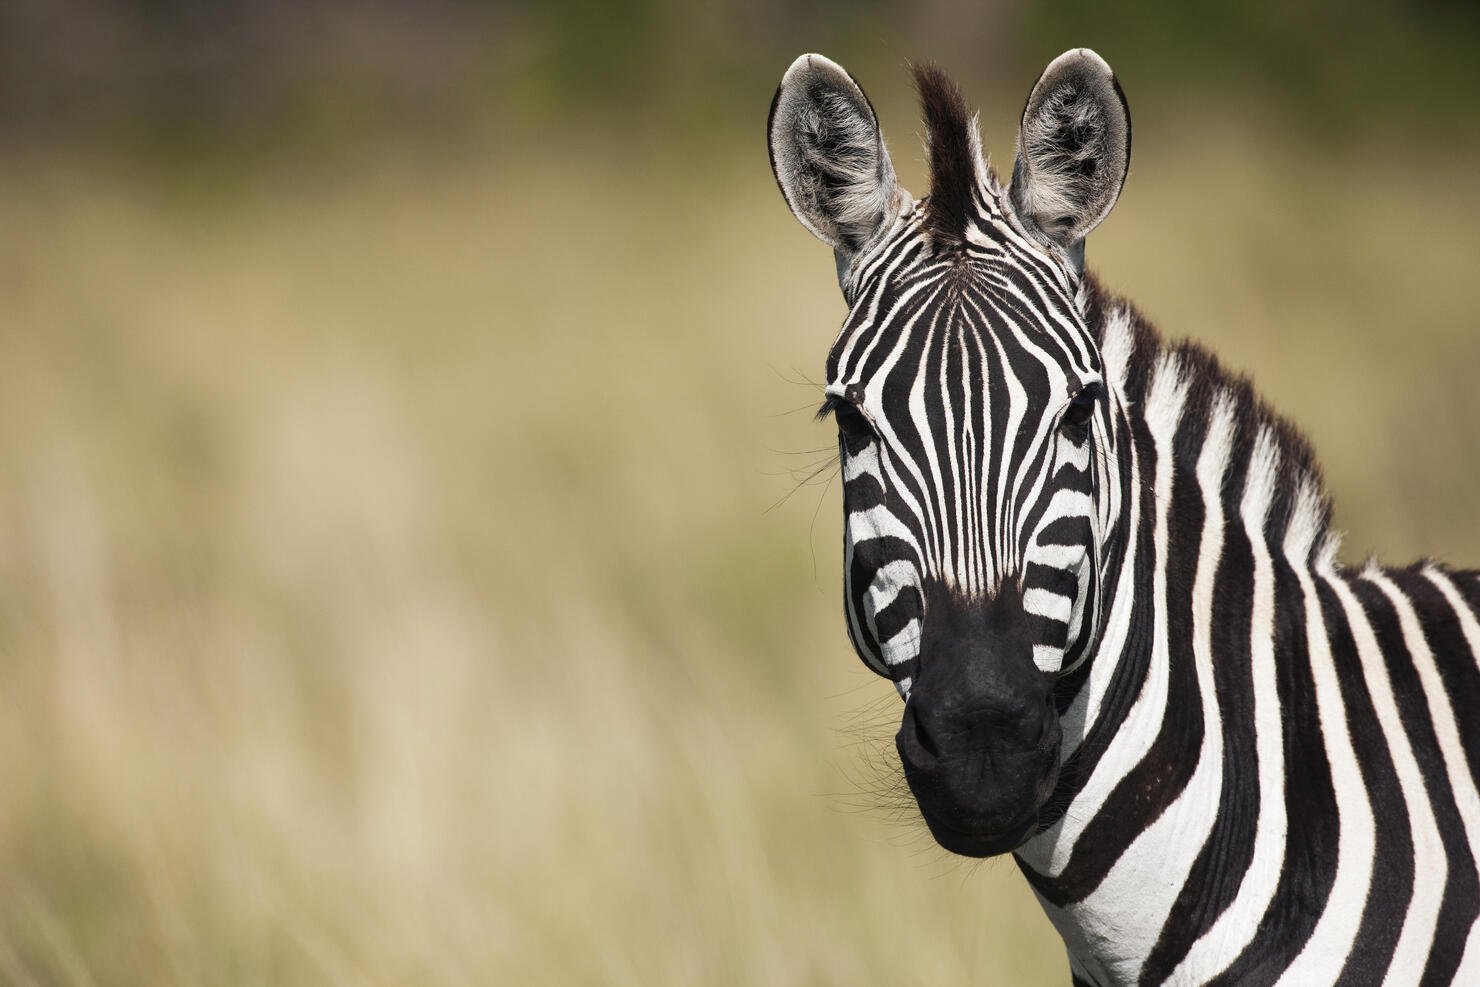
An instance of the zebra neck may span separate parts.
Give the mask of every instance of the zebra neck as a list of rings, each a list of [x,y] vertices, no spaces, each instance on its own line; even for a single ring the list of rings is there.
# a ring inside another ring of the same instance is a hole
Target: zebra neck
[[[1054,819],[1016,853],[1019,865],[1067,943],[1079,979],[1102,984],[1270,981],[1281,971],[1290,983],[1336,983],[1356,943],[1399,970],[1441,982],[1473,980],[1456,974],[1480,904],[1480,783],[1471,764],[1480,734],[1461,714],[1480,696],[1480,574],[1434,566],[1352,571],[1339,567],[1316,468],[1299,433],[1268,411],[1248,386],[1193,346],[1166,347],[1127,306],[1104,306],[1106,378],[1116,404],[1116,461],[1125,477],[1118,565],[1097,647],[1064,704],[1064,766]],[[1358,978],[1380,979],[1381,965]]]
[[[1252,696],[1275,695],[1281,674],[1275,657],[1290,650],[1306,597],[1331,569],[1335,545],[1327,533],[1328,509],[1304,440],[1256,399],[1247,383],[1223,372],[1214,359],[1191,345],[1167,347],[1128,305],[1107,306],[1103,333],[1108,385],[1117,398],[1118,457],[1125,477],[1119,524],[1123,545],[1097,647],[1064,713],[1066,759],[1056,800],[1062,815],[1017,853],[1020,865],[1075,955],[1103,982],[1135,981],[1155,950],[1170,915],[1200,906],[1181,880],[1196,868],[1226,788],[1236,782],[1261,786],[1276,760],[1248,737],[1279,745],[1278,705],[1252,703]],[[1225,743],[1225,717],[1250,724]]]
[[[1191,343],[1168,344],[1128,302],[1107,296],[1092,277],[1087,277],[1078,298],[1100,339],[1114,416],[1111,458],[1119,465],[1113,537],[1102,570],[1102,614],[1086,672],[1064,685],[1065,735],[1072,761],[1058,804],[1068,806],[1115,739],[1141,725],[1130,717],[1149,687],[1186,718],[1213,701],[1189,681],[1160,681],[1160,666],[1177,657],[1185,669],[1195,654],[1230,650],[1221,661],[1247,666],[1249,646],[1223,648],[1214,631],[1251,618],[1234,610],[1254,596],[1253,576],[1269,566],[1298,569],[1314,578],[1333,570],[1338,541],[1329,531],[1330,509],[1312,453],[1302,435],[1260,400],[1246,380],[1224,370],[1210,353]],[[1201,731],[1195,722],[1186,724],[1187,740]]]

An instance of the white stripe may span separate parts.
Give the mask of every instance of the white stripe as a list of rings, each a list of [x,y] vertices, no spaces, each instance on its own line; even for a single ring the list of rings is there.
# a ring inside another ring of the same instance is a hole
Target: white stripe
[[[954,583],[954,555],[947,516],[952,509],[948,502],[936,445],[928,429],[928,413],[924,394],[926,383],[926,376],[918,371],[911,384],[908,399],[908,408],[914,431],[921,437],[920,445],[929,475],[929,482],[924,484],[929,510],[929,516],[923,519],[927,527],[926,537],[937,547],[938,572]],[[935,334],[935,326],[927,323],[923,345],[923,355],[927,362]]]
[[[1067,653],[1075,647],[1083,631],[1087,615],[1086,610],[1090,597],[1090,583],[1092,576],[1091,567],[1087,564],[1080,567],[1077,574],[1077,584],[1075,598],[1063,651]],[[1083,652],[1078,660],[1083,661]]]
[[[1068,545],[1049,544],[1035,546],[1030,561],[1035,564],[1063,571],[1067,573],[1076,571],[1086,557],[1086,547],[1082,545]]]
[[[1125,306],[1118,306],[1111,312],[1104,329],[1104,341],[1101,347],[1101,356],[1107,380],[1116,392],[1124,392],[1130,358],[1134,348],[1134,332],[1129,311]]]
[[[1383,590],[1397,610],[1404,640],[1420,679],[1432,723],[1444,760],[1449,783],[1472,855],[1480,859],[1480,799],[1458,730],[1452,705],[1432,653],[1423,634],[1421,625],[1410,601],[1379,570],[1369,569],[1362,576]],[[1480,654],[1480,630],[1473,615],[1448,580],[1438,570],[1430,568],[1426,575],[1438,587],[1455,611],[1472,654]]]
[[[962,494],[970,498],[975,519],[973,545],[981,572],[981,592],[986,593],[996,588],[1000,578],[1000,561],[991,550],[991,541],[987,526],[991,505],[985,502],[990,456],[988,450],[984,448],[982,462],[975,464],[973,476],[977,478],[977,487]],[[984,444],[989,443],[992,435],[992,406],[990,401],[985,399],[985,389],[984,398],[980,403]],[[988,360],[986,347],[980,333],[971,334],[971,340],[975,346],[978,365],[985,375]]]
[[[1027,590],[1023,595],[1023,608],[1026,612],[1057,621],[1067,623],[1073,608],[1074,601],[1068,597],[1042,588],[1035,587]]]
[[[1304,600],[1307,643],[1321,732],[1330,769],[1338,821],[1337,870],[1322,914],[1298,956],[1277,983],[1286,987],[1336,982],[1355,942],[1370,889],[1375,851],[1375,820],[1352,744],[1323,612],[1308,565],[1316,531],[1313,525],[1292,523],[1288,527],[1283,551],[1300,585]],[[1291,518],[1315,517],[1319,496],[1308,476],[1303,478]]]
[[[904,448],[886,415],[881,415],[874,423],[879,432],[882,442],[897,453],[881,463],[890,480],[886,486],[904,505],[919,523],[926,536],[924,543],[917,546],[923,572],[939,571],[935,545],[929,536],[938,530],[934,516],[927,506],[916,499],[910,489],[911,485],[923,491],[930,488],[918,466],[899,452]],[[891,371],[903,355],[915,318],[901,328],[895,345],[867,387],[864,402],[871,407],[879,408],[883,406],[882,391]],[[897,474],[900,467],[899,463],[911,474],[912,484],[905,484]],[[921,311],[929,310],[928,300]]]
[[[1060,489],[1054,493],[1045,512],[1046,519],[1057,519],[1069,517],[1081,517],[1090,518],[1094,510],[1094,504],[1091,498],[1084,492],[1072,489]]]
[[[1003,380],[1008,396],[1007,418],[1000,435],[1003,440],[995,485],[996,499],[992,515],[995,526],[991,542],[1000,572],[1012,572],[1016,569],[1008,538],[1002,536],[1013,520],[1008,517],[1010,504],[1010,472],[1013,462],[1012,440],[1017,434],[1026,413],[1026,392],[1014,374],[1003,374]],[[1005,367],[1009,364],[1002,343],[994,333],[990,336],[996,349],[1000,365]]]
[[[1033,647],[1033,659],[1036,665],[1041,671],[1052,674],[1058,671],[1062,664],[1064,653],[1063,649],[1036,643]]]
[[[1414,887],[1388,972],[1390,982],[1396,972],[1422,970],[1429,951],[1441,904],[1448,869],[1444,849],[1420,771],[1398,712],[1383,653],[1361,604],[1344,579],[1334,575],[1324,580],[1341,602],[1361,663],[1365,688],[1371,698],[1384,742],[1390,753],[1408,815],[1414,855]]]
[[[1187,386],[1180,376],[1180,366],[1174,358],[1164,357],[1156,367],[1147,402],[1147,424],[1156,445],[1155,492],[1156,524],[1153,544],[1156,555],[1151,598],[1135,601],[1140,606],[1153,608],[1152,654],[1141,691],[1096,767],[1058,823],[1032,842],[1052,844],[1052,852],[1040,867],[1041,854],[1034,848],[1032,866],[1050,878],[1060,876],[1086,826],[1101,813],[1104,803],[1120,780],[1143,760],[1160,728],[1165,710],[1168,680],[1168,657],[1165,607],[1167,528],[1173,470],[1171,443],[1185,401]],[[1096,661],[1095,672],[1107,663]],[[1146,943],[1143,955],[1154,944]]]
[[[1081,444],[1077,444],[1065,438],[1061,438],[1057,449],[1058,461],[1056,468],[1070,466],[1081,472],[1088,468],[1090,461],[1090,445],[1087,441]]]
[[[886,642],[882,646],[886,664],[892,667],[914,658],[920,653],[921,625],[919,620],[912,618],[904,627]]]
[[[843,568],[845,584],[845,611],[850,639],[870,669],[886,677],[889,673],[881,658],[869,644],[862,625],[862,615],[858,614],[851,588],[849,575],[852,571],[855,546],[845,519],[844,536],[844,551]]]
[[[903,588],[915,588],[916,578],[914,566],[909,561],[895,560],[877,569],[865,594],[866,601],[872,609],[873,614],[877,614],[891,604]],[[869,618],[872,625],[873,617],[872,613]]]
[[[1091,665],[1088,684],[1083,688],[1060,720],[1062,732],[1062,759],[1066,759],[1076,751],[1092,725],[1097,721],[1104,698],[1119,669],[1132,617],[1136,610],[1135,587],[1138,552],[1140,547],[1141,489],[1139,452],[1133,440],[1127,446],[1130,499],[1126,520],[1126,549],[1106,626],[1097,649],[1099,657]],[[1060,828],[1055,826],[1029,843],[1030,851],[1026,854],[1020,851],[1018,856],[1040,873],[1048,866],[1047,850],[1060,838]],[[1087,660],[1089,652],[1087,648],[1079,661]]]
[[[1168,979],[1172,983],[1200,983],[1214,976],[1251,941],[1275,891],[1282,871],[1287,821],[1285,810],[1282,722],[1277,693],[1277,676],[1274,649],[1274,576],[1270,552],[1263,531],[1279,466],[1279,452],[1273,435],[1267,427],[1260,430],[1248,467],[1240,515],[1251,546],[1254,564],[1253,601],[1250,633],[1256,750],[1258,762],[1259,804],[1252,858],[1233,902],[1194,945]]]
[[[881,504],[861,511],[856,511],[846,516],[848,541],[855,545],[870,540],[887,537],[892,537],[902,540],[919,553],[920,547],[916,541],[912,532]]]
[[[963,549],[964,584],[969,597],[980,598],[987,590],[982,577],[979,556],[981,540],[976,493],[980,475],[976,462],[976,435],[973,412],[977,401],[973,386],[973,373],[961,373],[962,411],[958,427],[952,428],[956,413],[949,400],[945,401],[948,433],[952,438],[953,454],[959,441],[959,461],[960,477],[956,497]],[[962,367],[971,367],[968,349],[968,333],[958,331],[955,335],[955,348]],[[943,395],[948,393],[942,379]]]
[[[1214,676],[1211,631],[1212,600],[1225,523],[1220,488],[1228,466],[1235,430],[1233,400],[1223,391],[1214,404],[1206,438],[1195,468],[1205,514],[1193,587],[1192,630],[1193,660],[1205,723],[1196,766],[1186,786],[1174,803],[1128,848],[1095,893],[1094,907],[1116,909],[1117,902],[1136,901],[1136,922],[1155,933],[1162,928],[1213,825],[1220,800],[1223,769],[1223,738]],[[1116,971],[1130,982],[1140,979],[1142,962],[1135,959]],[[1151,944],[1138,956],[1146,957]]]
[[[949,512],[954,520],[957,536],[953,550],[943,560],[953,568],[953,582],[968,595],[972,594],[972,582],[968,564],[970,536],[966,515],[969,511],[967,491],[971,475],[966,471],[958,438],[961,430],[957,427],[955,407],[951,398],[947,373],[950,366],[950,350],[964,335],[951,319],[952,310],[948,307],[942,310],[938,366],[936,382],[940,390],[944,429],[943,435],[927,437],[927,447],[938,440],[946,446],[947,474],[954,482],[941,484],[940,495],[943,501],[949,497],[949,508],[942,504],[942,519]],[[928,349],[933,336],[927,336],[924,358],[928,364],[932,356]],[[924,374],[920,381],[923,388]]]
[[[1216,766],[1205,756],[1209,735],[1205,733],[1204,748],[1189,784],[1172,808],[1145,829],[1117,860],[1094,891],[1071,910],[1093,937],[1115,942],[1114,952],[1102,959],[1112,982],[1135,983],[1179,892],[1213,817],[1207,806],[1215,804],[1221,777],[1221,755]],[[1155,540],[1158,561],[1153,575],[1152,650],[1147,682],[1136,704],[1151,703],[1157,707],[1131,729],[1138,731],[1134,760],[1123,756],[1095,768],[1094,778],[1117,781],[1139,764],[1160,731],[1165,712],[1170,664],[1166,603],[1168,530],[1173,472],[1172,445],[1182,412],[1187,386],[1176,360],[1164,359],[1158,366],[1147,401],[1147,424],[1157,448],[1156,489],[1157,514]],[[1211,705],[1211,680],[1202,701],[1204,707]],[[1125,908],[1133,900],[1135,909]]]
[[[842,465],[844,482],[849,483],[864,475],[869,476],[882,483],[882,474],[877,443],[871,442],[857,453],[844,456]],[[833,389],[828,388],[828,392],[831,397]],[[840,390],[837,396],[841,396]]]

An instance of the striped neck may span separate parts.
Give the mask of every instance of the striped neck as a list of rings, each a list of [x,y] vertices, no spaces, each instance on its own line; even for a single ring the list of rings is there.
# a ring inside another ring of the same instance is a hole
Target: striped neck
[[[1104,298],[1090,280],[1083,294],[1087,320],[1098,332],[1112,394],[1121,483],[1120,510],[1102,579],[1108,595],[1093,654],[1080,673],[1061,683],[1064,767],[1044,830],[1016,853],[1022,868],[1075,955],[1106,982],[1137,979],[1174,908],[1191,906],[1161,875],[1193,869],[1229,779],[1246,774],[1264,790],[1279,784],[1280,709],[1275,702],[1252,703],[1256,742],[1250,750],[1225,750],[1223,716],[1249,716],[1244,706],[1225,711],[1220,695],[1274,696],[1277,651],[1287,649],[1277,617],[1289,615],[1290,601],[1277,605],[1275,571],[1300,574],[1279,584],[1295,595],[1333,568],[1336,541],[1329,533],[1329,510],[1310,451],[1298,433],[1259,401],[1246,381],[1224,372],[1210,355],[1187,343],[1168,347],[1128,304]],[[1266,800],[1265,817],[1279,807]]]

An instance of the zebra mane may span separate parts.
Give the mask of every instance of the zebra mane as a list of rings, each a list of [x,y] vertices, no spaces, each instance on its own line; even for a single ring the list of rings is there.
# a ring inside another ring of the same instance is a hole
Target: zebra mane
[[[967,225],[975,210],[974,195],[977,186],[987,181],[975,115],[969,114],[964,97],[955,82],[936,63],[929,62],[912,67],[926,126],[926,149],[930,172],[930,194],[924,201],[924,226],[939,247],[963,243]]]
[[[1340,534],[1331,529],[1332,509],[1319,463],[1307,438],[1293,423],[1266,403],[1246,376],[1227,369],[1210,350],[1192,340],[1166,341],[1154,325],[1128,301],[1105,290],[1088,271],[1082,284],[1087,318],[1099,336],[1107,372],[1133,406],[1144,406],[1152,389],[1153,379],[1162,368],[1170,366],[1186,389],[1173,455],[1194,470],[1216,404],[1227,401],[1235,411],[1236,435],[1230,455],[1231,462],[1249,464],[1262,444],[1276,459],[1269,523],[1283,529],[1301,525],[1309,534],[1313,562],[1322,566],[1334,565]],[[1242,491],[1224,489],[1223,498],[1237,501]]]

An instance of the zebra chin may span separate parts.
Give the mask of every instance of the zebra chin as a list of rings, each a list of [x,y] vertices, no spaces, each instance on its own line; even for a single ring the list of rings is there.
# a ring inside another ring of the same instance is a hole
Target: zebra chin
[[[1041,810],[1051,797],[1059,778],[1062,733],[1052,696],[1053,677],[1036,667],[1018,595],[1010,590],[989,601],[966,601],[954,595],[929,593],[917,672],[895,742],[910,790],[934,838],[948,851],[972,857],[992,856],[1018,848],[1037,832]]]

